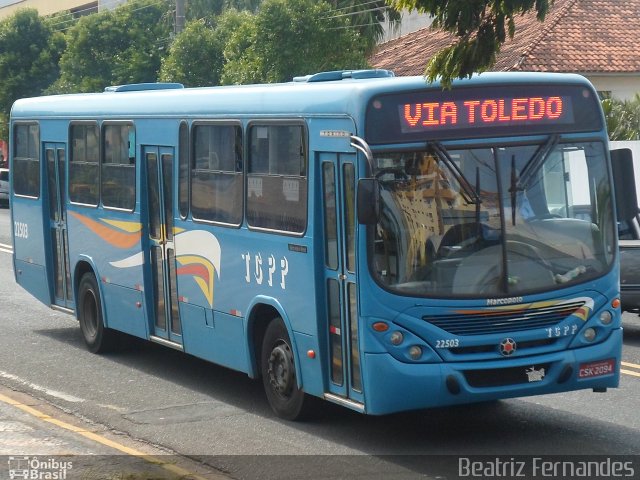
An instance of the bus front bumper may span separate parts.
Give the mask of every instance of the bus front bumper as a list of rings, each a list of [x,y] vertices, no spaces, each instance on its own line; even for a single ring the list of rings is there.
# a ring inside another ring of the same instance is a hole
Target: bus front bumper
[[[600,390],[618,387],[622,342],[622,328],[613,330],[607,341],[590,346],[541,355],[476,362],[454,362],[433,364],[407,363],[400,362],[388,354],[365,354],[366,372],[374,372],[365,377],[365,413],[377,415],[396,412],[457,404],[481,402],[507,398],[537,395],[584,389]]]

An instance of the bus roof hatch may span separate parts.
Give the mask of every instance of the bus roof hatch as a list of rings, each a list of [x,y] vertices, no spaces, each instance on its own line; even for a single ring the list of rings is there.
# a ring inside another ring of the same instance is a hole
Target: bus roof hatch
[[[153,90],[176,89],[183,89],[184,85],[180,83],[156,82],[158,83],[144,83],[130,84],[111,86],[105,87],[105,92],[117,92],[136,91]]]
[[[304,82],[308,83],[313,82],[317,82],[334,81],[346,79],[358,79],[381,78],[394,77],[395,75],[392,71],[381,69],[369,69],[367,70],[343,70],[322,72],[310,75],[296,77],[292,78],[294,82]]]

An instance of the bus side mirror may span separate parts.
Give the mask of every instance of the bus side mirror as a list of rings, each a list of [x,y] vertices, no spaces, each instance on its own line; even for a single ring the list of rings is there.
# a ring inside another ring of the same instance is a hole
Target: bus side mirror
[[[615,198],[618,220],[630,221],[639,213],[635,180],[632,151],[627,148],[610,150],[613,177],[615,190]]]
[[[378,180],[373,178],[363,178],[358,181],[357,200],[357,216],[359,224],[368,225],[373,225],[379,222],[380,214],[380,186]]]

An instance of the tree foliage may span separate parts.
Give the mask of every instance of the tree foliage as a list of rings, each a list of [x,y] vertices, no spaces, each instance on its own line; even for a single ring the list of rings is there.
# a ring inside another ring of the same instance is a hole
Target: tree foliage
[[[610,140],[618,141],[631,140],[640,140],[640,94],[636,94],[632,100],[606,99],[602,101],[608,132]]]
[[[211,86],[220,84],[223,67],[225,62],[224,53],[227,37],[247,20],[253,17],[247,12],[242,12],[232,9],[212,19],[213,25],[203,19],[188,22],[183,32],[177,36],[170,48],[168,56],[163,59],[160,74],[160,80],[182,83],[186,86]]]
[[[330,0],[329,2],[334,8],[336,12],[332,15],[336,18],[348,18],[351,26],[359,32],[362,41],[366,42],[366,50],[368,54],[372,53],[379,41],[382,40],[384,33],[383,25],[387,22],[393,28],[399,26],[401,19],[401,13],[384,0]]]
[[[441,50],[428,61],[425,74],[429,82],[439,78],[444,86],[450,86],[452,79],[470,77],[473,73],[486,71],[494,64],[501,45],[515,34],[515,18],[519,15],[535,10],[538,20],[543,21],[553,0],[387,0],[398,9],[416,10],[434,16],[434,26],[453,34],[457,40],[452,45]]]
[[[345,17],[335,17],[329,3],[310,0],[265,0],[254,16],[247,15],[246,21],[230,32],[224,53],[227,61],[223,70],[222,82],[228,84],[236,84],[289,81],[295,76],[327,70],[362,68],[366,67],[366,46],[357,30],[351,27],[349,19]]]
[[[199,20],[213,18],[228,10],[236,10],[241,11],[246,10],[251,12],[255,11],[261,2],[261,0],[188,0],[186,12],[186,17],[188,21]]]
[[[61,34],[57,33],[40,17],[35,9],[20,9],[12,16],[7,18],[0,22],[0,138],[7,138],[6,119],[14,101],[20,98],[40,95],[47,86],[57,78],[59,73],[58,64],[60,56],[64,48],[64,38]]]
[[[129,2],[113,10],[109,10],[83,17],[67,31],[67,48],[62,56],[60,64],[61,74],[59,80],[51,87],[50,92],[84,92],[99,91],[109,85],[156,81],[164,51],[170,39],[172,23],[167,4],[153,0],[142,0],[134,2]]]

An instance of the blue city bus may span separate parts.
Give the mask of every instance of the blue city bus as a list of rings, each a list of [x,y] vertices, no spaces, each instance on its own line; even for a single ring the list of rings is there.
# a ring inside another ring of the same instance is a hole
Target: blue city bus
[[[456,82],[448,90],[419,78],[395,77],[391,71],[371,70],[326,72],[298,78],[286,84],[191,88],[176,84],[138,84],[109,87],[100,93],[39,97],[16,101],[11,112],[11,195],[15,280],[42,303],[77,316],[88,349],[96,353],[119,347],[126,335],[140,337],[262,379],[270,406],[282,418],[295,419],[308,410],[308,394],[375,416],[400,411],[584,389],[600,392],[618,385],[622,338],[614,190],[605,123],[595,89],[578,75],[505,73],[485,74]]]

